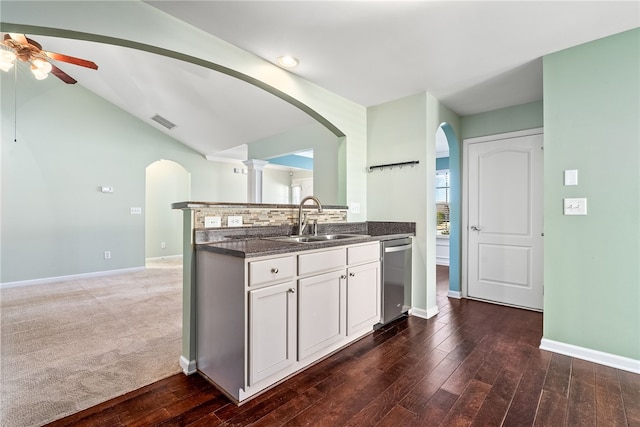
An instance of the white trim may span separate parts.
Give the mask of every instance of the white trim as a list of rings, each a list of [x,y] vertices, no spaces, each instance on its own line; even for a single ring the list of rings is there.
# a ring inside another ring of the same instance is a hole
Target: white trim
[[[436,257],[436,265],[445,266],[449,266],[450,264],[450,258],[448,257]]]
[[[640,374],[640,360],[633,359],[582,347],[543,338],[542,338],[539,348],[545,350],[569,356],[588,361],[611,367],[618,369]]]
[[[106,276],[140,272],[145,271],[145,267],[135,267],[123,269],[102,271],[78,274],[44,278],[34,279],[19,281],[0,283],[0,289],[12,288],[16,287],[36,285],[55,283],[64,281],[100,277]]]
[[[414,308],[410,309],[409,314],[413,316],[419,317],[424,319],[428,319],[438,314],[438,308],[439,307],[435,306],[425,310]]]
[[[518,131],[496,134],[477,137],[469,138],[463,140],[463,144],[467,144],[480,143],[484,142],[502,140],[534,135],[543,134],[543,127],[538,127],[540,128],[535,128]]]
[[[185,356],[180,356],[179,363],[185,375],[190,375],[196,373],[197,369],[196,368],[196,361],[187,359]]]
[[[170,259],[183,258],[183,255],[181,254],[177,255],[173,255],[156,257],[146,258],[145,261],[159,261],[167,259]]]
[[[461,292],[457,291],[453,291],[449,290],[447,296],[450,298],[461,299],[462,297],[462,296]]]

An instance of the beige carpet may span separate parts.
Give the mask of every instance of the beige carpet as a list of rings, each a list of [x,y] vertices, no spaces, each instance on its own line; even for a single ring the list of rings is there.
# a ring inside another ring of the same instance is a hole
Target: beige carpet
[[[7,427],[39,426],[180,372],[179,361],[181,351],[182,259],[170,259],[148,263],[146,271],[142,272],[21,287],[0,290],[0,426]]]

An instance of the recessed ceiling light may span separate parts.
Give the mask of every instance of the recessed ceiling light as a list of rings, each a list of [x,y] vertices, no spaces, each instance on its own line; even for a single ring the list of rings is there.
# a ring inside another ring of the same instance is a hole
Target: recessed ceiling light
[[[282,66],[287,68],[291,68],[296,67],[299,63],[298,59],[294,57],[290,56],[281,56],[277,58],[277,60],[278,64]]]

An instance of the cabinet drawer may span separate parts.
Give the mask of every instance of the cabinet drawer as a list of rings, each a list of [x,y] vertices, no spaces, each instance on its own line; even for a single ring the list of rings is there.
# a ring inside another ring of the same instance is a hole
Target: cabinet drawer
[[[301,276],[313,273],[332,270],[346,266],[346,252],[345,248],[338,248],[340,249],[327,250],[309,254],[303,254],[298,256],[298,274]]]
[[[249,285],[252,286],[275,281],[288,280],[294,276],[294,257],[289,256],[258,261],[249,262]]]
[[[347,256],[347,260],[349,265],[353,265],[368,262],[376,261],[380,259],[380,246],[378,242],[374,243],[360,246],[350,247],[348,249]]]

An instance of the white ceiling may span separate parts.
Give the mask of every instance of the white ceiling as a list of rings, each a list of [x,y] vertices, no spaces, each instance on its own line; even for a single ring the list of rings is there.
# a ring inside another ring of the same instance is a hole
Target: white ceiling
[[[238,1],[187,1],[167,0],[145,2],[188,23],[272,62],[281,54],[290,54],[301,60],[294,73],[337,94],[366,106],[375,105],[427,90],[461,116],[483,112],[542,99],[542,56],[560,50],[640,26],[640,2],[636,1],[536,1]],[[73,66],[60,67],[76,78],[79,83],[134,115],[166,131],[148,119],[156,113],[179,125],[167,133],[203,154],[211,154],[312,122],[307,116],[274,96],[234,79],[200,67],[138,51],[87,42],[34,36],[45,49],[93,60],[101,66],[97,72]]]

